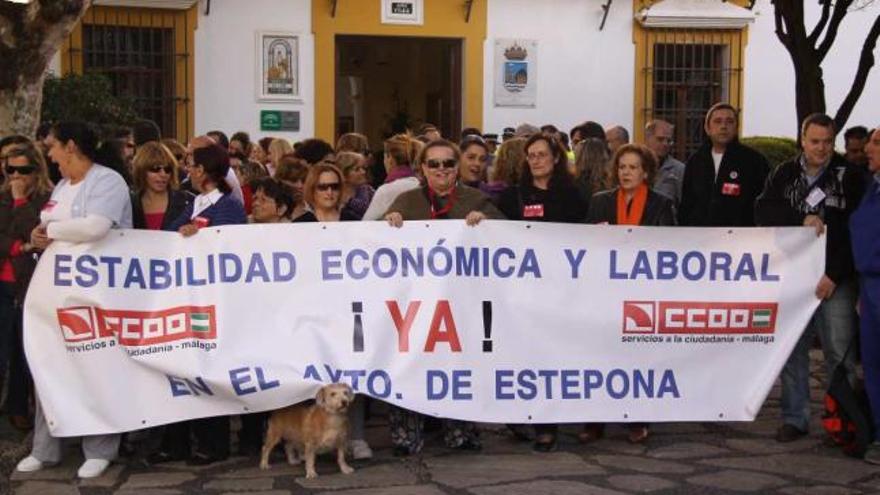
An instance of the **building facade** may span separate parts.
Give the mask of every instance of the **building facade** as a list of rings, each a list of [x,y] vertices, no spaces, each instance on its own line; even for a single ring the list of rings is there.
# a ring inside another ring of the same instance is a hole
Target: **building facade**
[[[585,120],[627,127],[638,141],[647,120],[660,117],[676,124],[676,154],[683,157],[699,143],[702,114],[714,101],[727,101],[741,109],[743,135],[793,136],[796,131],[794,72],[788,54],[777,39],[770,0],[758,0],[752,10],[741,7],[746,1],[680,0],[422,0],[98,0],[58,53],[53,67],[57,73],[98,71],[110,75],[116,91],[135,97],[143,114],[159,123],[164,133],[182,140],[213,129],[249,131],[253,137],[269,135],[296,140],[316,136],[332,141],[340,132],[357,131],[367,134],[373,143],[394,129],[431,122],[451,136],[468,126],[492,133],[525,122],[539,125],[551,123],[565,130]],[[871,6],[849,13],[824,66],[828,108],[835,111],[852,84],[861,45],[880,7]],[[848,124],[874,126],[871,104],[880,94],[880,80],[875,69]],[[819,5],[805,2],[809,27],[820,17]]]

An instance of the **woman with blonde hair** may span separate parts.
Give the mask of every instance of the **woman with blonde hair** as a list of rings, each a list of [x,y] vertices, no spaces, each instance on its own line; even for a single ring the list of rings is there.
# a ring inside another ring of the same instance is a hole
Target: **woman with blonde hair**
[[[573,173],[575,180],[575,185],[579,193],[584,200],[589,202],[593,194],[609,189],[614,178],[610,165],[610,154],[605,142],[595,138],[586,138],[576,145],[574,168]]]
[[[521,167],[525,161],[525,138],[512,138],[503,142],[499,148],[489,175],[489,182],[481,189],[497,206],[497,202],[504,190],[511,186],[518,184],[521,173]]]
[[[385,183],[377,189],[369,207],[363,216],[363,220],[378,220],[382,218],[389,207],[398,196],[404,192],[415,189],[420,188],[420,181],[414,169],[414,164],[417,156],[423,145],[417,140],[406,134],[396,134],[384,142],[384,164],[387,172]]]
[[[40,213],[43,206],[48,200],[53,187],[48,175],[47,166],[42,154],[33,142],[27,141],[0,147],[0,163],[4,180],[0,190],[0,281],[0,383],[8,367],[9,371],[5,409],[12,425],[22,431],[32,427],[30,408],[32,384],[23,348],[22,319],[22,309],[26,292],[36,264],[30,242],[30,233],[40,222]]]
[[[140,146],[133,160],[133,189],[131,196],[133,225],[135,229],[162,230],[166,229],[192,201],[193,196],[187,192],[179,190],[179,163],[169,148],[158,142],[152,141]]]
[[[372,186],[368,183],[366,159],[363,155],[354,152],[345,151],[336,153],[336,163],[344,177],[342,196],[343,209],[350,216],[360,220],[368,208],[375,192]]]
[[[270,176],[274,177],[282,157],[288,154],[291,154],[295,151],[293,147],[286,139],[276,138],[271,141],[268,147],[268,161],[266,165]]]

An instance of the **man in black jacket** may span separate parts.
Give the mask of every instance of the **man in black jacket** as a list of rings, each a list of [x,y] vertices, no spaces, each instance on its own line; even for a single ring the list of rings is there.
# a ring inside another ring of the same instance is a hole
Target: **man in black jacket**
[[[758,152],[738,142],[738,111],[727,103],[717,103],[710,108],[705,119],[704,128],[709,140],[687,161],[683,181],[681,202],[679,207],[678,224],[685,226],[754,227],[753,207],[755,199],[760,193],[769,170],[767,160]]]
[[[777,432],[777,441],[788,442],[806,435],[809,423],[809,350],[814,331],[820,336],[829,379],[838,365],[843,363],[852,384],[855,374],[855,355],[857,351],[852,345],[856,330],[855,307],[857,296],[857,281],[851,248],[849,217],[860,203],[865,188],[864,175],[842,157],[834,153],[835,128],[833,120],[825,114],[812,114],[803,121],[801,132],[801,155],[780,165],[767,180],[766,187],[756,203],[755,212],[757,223],[763,226],[808,226],[816,229],[817,236],[827,232],[825,273],[818,283],[814,293],[822,301],[788,360],[782,372],[782,402],[783,424]]]

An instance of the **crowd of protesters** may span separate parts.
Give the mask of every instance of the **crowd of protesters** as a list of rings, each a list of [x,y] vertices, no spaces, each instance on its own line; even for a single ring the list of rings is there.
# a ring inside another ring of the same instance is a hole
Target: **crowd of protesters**
[[[810,417],[808,351],[815,333],[821,341],[829,376],[842,365],[851,381],[855,381],[856,348],[860,349],[867,393],[873,408],[876,431],[880,431],[880,259],[880,131],[854,127],[845,133],[846,155],[834,153],[835,123],[826,115],[812,114],[802,124],[799,155],[772,170],[764,156],[739,141],[737,109],[724,103],[713,105],[704,118],[705,144],[684,163],[672,156],[674,126],[657,119],[646,124],[644,143],[631,143],[626,128],[585,122],[564,133],[552,125],[505,128],[502,138],[468,127],[455,139],[444,138],[435,126],[425,125],[415,132],[390,136],[376,153],[362,134],[344,134],[335,145],[313,138],[294,144],[276,137],[253,142],[247,133],[212,131],[185,144],[163,138],[155,124],[146,120],[101,139],[92,127],[82,122],[62,122],[41,128],[35,139],[15,135],[0,140],[3,181],[0,193],[0,372],[6,385],[5,411],[15,428],[34,431],[32,451],[17,466],[18,471],[34,471],[61,461],[61,440],[51,436],[32,385],[22,343],[22,304],[40,252],[55,240],[79,243],[98,240],[116,228],[178,231],[183,236],[198,235],[200,228],[233,224],[356,221],[383,221],[397,228],[406,220],[463,220],[470,226],[487,219],[622,225],[716,227],[807,226],[827,237],[826,271],[814,290],[821,303],[782,371],[782,424],[775,439],[786,443],[807,434]],[[142,460],[151,464],[180,460],[201,466],[229,457],[230,418],[216,417],[188,421],[128,436],[148,446]],[[388,422],[395,455],[409,456],[422,450],[425,417],[392,406]],[[119,435],[97,435],[81,440],[86,461],[78,471],[81,478],[99,476],[129,443]],[[452,449],[480,450],[479,430],[470,422],[442,420],[445,444]],[[241,454],[255,456],[261,445],[266,414],[242,415],[238,443]],[[546,452],[556,448],[558,425],[509,425],[516,437],[533,440],[535,451]],[[364,437],[365,400],[360,398],[351,410],[353,456],[360,460],[373,455]],[[628,424],[630,442],[643,442],[649,437],[649,424]],[[588,443],[603,435],[603,424],[586,424],[577,438]],[[880,442],[870,446],[865,460],[880,464]],[[854,346],[858,323],[860,314],[860,346]]]

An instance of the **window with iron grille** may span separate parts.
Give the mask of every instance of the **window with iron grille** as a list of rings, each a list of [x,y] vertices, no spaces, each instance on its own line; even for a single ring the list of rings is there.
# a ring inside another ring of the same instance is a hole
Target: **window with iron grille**
[[[131,97],[135,102],[141,117],[155,121],[165,136],[173,137],[177,135],[176,120],[174,31],[170,28],[150,27],[136,27],[112,25],[93,25],[85,24],[82,31],[83,71],[104,73],[111,80],[114,94]]]
[[[727,45],[713,44],[695,44],[655,43],[653,49],[653,104],[652,113],[655,118],[666,120],[675,125],[675,141],[673,155],[685,159],[698,149],[703,141],[703,124],[706,111],[715,103],[729,100],[730,74],[729,51]]]

